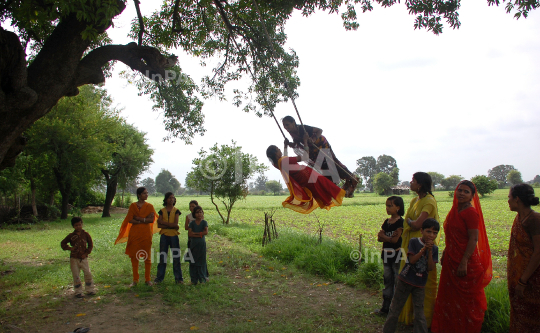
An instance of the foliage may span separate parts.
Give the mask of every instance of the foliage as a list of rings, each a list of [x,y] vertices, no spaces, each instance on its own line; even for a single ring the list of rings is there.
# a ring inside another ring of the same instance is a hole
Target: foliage
[[[254,183],[254,188],[257,190],[261,191],[266,190],[266,183],[270,180],[264,174],[260,174],[256,179]]]
[[[202,191],[209,191],[212,203],[214,205],[224,224],[228,224],[233,206],[238,200],[246,197],[247,193],[247,181],[256,173],[260,173],[267,169],[263,164],[259,164],[256,158],[252,155],[242,152],[233,140],[232,145],[224,145],[218,146],[217,142],[211,149],[209,154],[202,148],[199,153],[199,157],[194,159],[192,170],[186,177],[187,186]],[[226,218],[222,215],[218,205],[214,202],[214,195],[224,205],[226,213]]]
[[[118,118],[116,111],[109,109],[110,101],[105,91],[91,86],[86,86],[81,89],[81,94],[72,98],[65,98],[58,103],[51,112],[34,124],[25,134],[29,137],[26,153],[33,156],[45,156],[49,168],[48,173],[52,174],[62,195],[62,218],[67,218],[67,204],[72,202],[78,193],[82,193],[94,184],[107,158],[110,154],[110,147],[105,139],[105,129],[114,125]]]
[[[510,171],[515,169],[516,168],[512,165],[499,165],[489,170],[488,171],[488,177],[494,179],[498,182],[498,187],[500,188],[504,188],[507,184],[507,176]]]
[[[147,192],[148,190],[149,195],[154,195],[152,194],[156,193],[156,187],[154,179],[147,177],[141,181],[141,186],[146,188]]]
[[[521,172],[520,172],[517,170],[512,170],[508,172],[507,177],[507,181],[511,186],[523,183]]]
[[[496,180],[483,175],[478,175],[474,177],[471,180],[475,185],[479,194],[483,197],[485,195],[493,192],[497,189],[498,185]]]
[[[452,175],[445,178],[441,181],[441,185],[442,185],[444,189],[449,190],[454,190],[461,180],[463,180],[463,177],[459,175]]]
[[[536,183],[540,184],[540,175],[536,175],[533,179],[532,182],[533,184]]]
[[[357,166],[356,173],[362,177],[365,181],[366,185],[371,192],[374,188],[374,180],[375,176],[379,173],[385,173],[389,175],[393,178],[393,185],[397,184],[399,180],[399,171],[396,160],[392,157],[388,155],[383,155],[378,156],[377,160],[371,156],[367,156],[363,157],[357,161]]]
[[[271,180],[266,183],[266,188],[275,195],[279,194],[280,192],[283,188],[281,183],[275,180]]]
[[[367,262],[369,263],[364,263],[360,265],[359,269],[360,273],[359,276],[362,283],[368,287],[380,289],[383,281],[382,276],[383,278],[383,269],[381,265],[377,262]]]
[[[386,173],[382,172],[379,172],[374,178],[373,185],[375,192],[380,195],[386,195],[390,194],[392,185],[395,185],[394,180],[391,176]]]
[[[436,172],[428,172],[428,173],[431,177],[433,185],[434,186],[440,184],[442,184],[443,179],[445,178],[443,174]]]
[[[180,183],[171,173],[171,172],[163,168],[156,177],[155,181],[156,187],[156,191],[162,194],[169,192],[176,193],[180,187]]]

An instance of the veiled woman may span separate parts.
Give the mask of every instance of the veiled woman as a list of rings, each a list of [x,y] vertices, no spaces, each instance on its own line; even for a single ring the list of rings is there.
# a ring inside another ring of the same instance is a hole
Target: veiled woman
[[[409,241],[413,238],[422,236],[420,230],[423,222],[428,218],[433,218],[439,222],[437,203],[431,191],[432,185],[431,176],[424,172],[418,172],[413,175],[410,185],[410,189],[419,195],[412,199],[406,214],[404,217],[405,221],[402,236],[402,249],[408,249]],[[428,280],[425,287],[424,312],[428,327],[430,327],[432,319],[437,290],[437,270],[431,270],[428,275]],[[409,297],[399,317],[399,321],[409,325],[413,323],[413,309],[412,298]],[[405,265],[405,258],[407,257],[402,255],[402,259],[400,267],[400,272]],[[435,245],[439,245],[440,236],[440,231],[435,241]]]
[[[479,198],[474,184],[466,179],[459,183],[454,192],[454,198],[453,205],[444,222],[445,242],[446,246],[440,261],[442,268],[431,329],[435,333],[480,333],[484,318],[484,313],[487,309],[487,303],[484,289],[492,279],[492,267],[491,254]]]
[[[336,170],[340,179],[345,181],[343,188],[346,192],[345,197],[350,198],[354,197],[353,193],[359,181],[356,176],[348,170],[346,166],[337,159],[328,141],[322,134],[322,129],[306,125],[302,126],[298,126],[294,118],[290,116],[287,116],[282,119],[282,124],[292,137],[293,141],[292,144],[286,140],[286,144],[292,148],[305,149],[309,154],[309,158],[305,161],[313,168],[318,159],[323,162],[319,167],[321,171],[329,172],[330,170],[327,161],[330,157],[335,164]],[[304,136],[307,134],[311,140],[309,144],[304,141]],[[327,156],[321,153],[322,148],[328,151]],[[332,177],[324,175],[331,181],[333,181]],[[318,156],[320,152],[322,155]]]
[[[127,242],[125,253],[130,257],[132,265],[133,275],[133,283],[129,286],[136,286],[139,280],[139,261],[144,261],[145,269],[145,283],[152,286],[151,279],[151,255],[152,237],[153,233],[159,232],[156,221],[158,216],[153,206],[146,202],[148,196],[148,192],[145,187],[141,187],[136,190],[138,201],[130,205],[128,213],[121,226],[119,234],[114,245],[121,243]]]
[[[520,184],[512,187],[508,196],[509,209],[518,213],[514,221],[511,232],[510,243],[507,258],[507,278],[511,309],[510,314],[510,333],[528,333],[539,332],[540,298],[540,213],[534,211],[531,206],[538,205],[540,200],[535,195],[534,190],[529,184]]]
[[[303,214],[308,214],[317,208],[329,210],[333,207],[341,205],[345,195],[345,191],[326,178],[321,175],[310,167],[297,164],[304,159],[300,156],[293,157],[283,156],[281,150],[276,146],[272,145],[267,148],[266,155],[272,162],[273,166],[280,170],[291,195],[282,203],[283,207],[288,208]]]

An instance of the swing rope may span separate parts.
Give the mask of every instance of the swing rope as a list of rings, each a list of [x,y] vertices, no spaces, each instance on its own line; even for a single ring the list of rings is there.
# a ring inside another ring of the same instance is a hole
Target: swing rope
[[[273,41],[269,35],[268,31],[265,24],[259,9],[257,1],[253,0],[253,3],[262,26],[268,43],[273,55],[273,60],[277,63],[278,71],[281,76],[289,98],[290,98],[304,132],[307,133],[300,115],[298,108],[297,108],[293,94],[289,88],[286,78],[281,69],[281,65],[277,59],[279,59],[273,45]],[[239,54],[241,54],[240,48],[235,38],[235,35],[228,23],[229,21],[224,11],[218,10],[223,19],[235,46]],[[336,163],[333,157],[327,154],[314,144],[310,138],[309,143],[327,158],[333,161],[339,168],[353,179],[355,179],[355,176],[351,174],[348,170],[344,169],[340,164]],[[272,109],[268,107],[269,103],[264,94],[263,95],[264,101],[269,111],[276,123],[284,139],[287,139]],[[246,59],[245,54],[242,59],[254,82],[258,81],[257,80]],[[287,146],[285,145],[284,151],[286,151]],[[312,163],[314,162],[308,159]]]
[[[273,110],[269,107],[268,106],[269,104],[267,98],[266,100],[266,95],[263,94],[263,98],[268,111],[269,111],[276,123],[284,139],[288,139],[287,138],[282,129],[277,119],[274,114]],[[229,24],[225,24],[227,28],[235,46],[239,54],[241,54],[241,51],[239,46],[237,42],[236,41],[234,33],[230,28]],[[247,62],[245,55],[244,56],[243,54],[242,59],[244,63],[254,82],[258,81],[257,80],[248,63]],[[225,17],[222,18],[227,22],[229,20]],[[226,14],[219,11],[222,16]]]

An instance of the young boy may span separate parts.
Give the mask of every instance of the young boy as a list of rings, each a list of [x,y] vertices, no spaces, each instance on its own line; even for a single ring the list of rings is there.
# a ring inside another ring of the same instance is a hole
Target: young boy
[[[61,241],[61,245],[62,249],[71,251],[70,258],[70,264],[74,282],[75,297],[83,298],[83,289],[80,277],[80,270],[82,269],[84,274],[86,294],[91,295],[95,295],[95,293],[93,281],[87,258],[93,248],[93,244],[91,236],[87,232],[83,230],[83,222],[81,217],[75,217],[70,221],[75,231],[68,235],[65,239]]]
[[[383,328],[383,333],[391,333],[395,332],[399,315],[410,294],[411,294],[414,308],[414,333],[428,333],[427,324],[423,310],[424,298],[424,288],[427,281],[429,271],[436,269],[436,264],[438,261],[438,248],[434,243],[441,226],[435,219],[429,218],[423,222],[421,230],[422,238],[413,238],[409,241],[407,262],[400,274],[399,274],[396,288],[388,316]]]

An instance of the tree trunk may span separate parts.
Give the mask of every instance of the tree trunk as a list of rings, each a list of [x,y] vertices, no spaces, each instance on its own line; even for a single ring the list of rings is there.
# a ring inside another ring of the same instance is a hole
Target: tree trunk
[[[31,201],[33,216],[37,217],[38,215],[37,207],[36,202],[36,185],[33,177],[30,178],[31,196]]]
[[[110,217],[110,208],[116,194],[117,188],[118,179],[117,175],[113,175],[111,176],[107,170],[101,170],[104,175],[106,179],[107,187],[106,192],[106,196],[103,210],[102,217]]]
[[[68,213],[69,195],[66,193],[62,193],[62,190],[61,192],[62,196],[61,213],[61,219],[67,219],[68,217]]]

